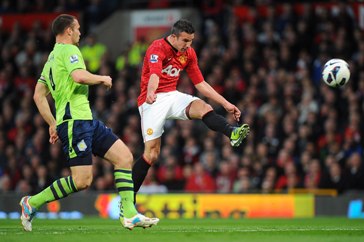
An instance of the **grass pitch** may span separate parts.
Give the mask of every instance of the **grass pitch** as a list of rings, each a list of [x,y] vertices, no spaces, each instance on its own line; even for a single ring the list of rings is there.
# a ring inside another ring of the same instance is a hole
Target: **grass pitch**
[[[33,221],[33,232],[24,232],[21,227],[20,220],[0,220],[0,241],[5,242],[15,241],[30,242],[55,242],[60,241],[89,242],[114,242],[112,241],[125,242],[130,241],[137,242],[141,241],[150,242],[182,242],[186,241],[211,242],[252,241],[257,242],[261,241],[278,242],[326,242],[330,241],[345,242],[353,242],[364,241],[364,220],[351,220],[344,218],[325,218],[303,219],[240,219],[236,220],[232,219],[184,219],[174,220],[162,219],[158,225],[149,229],[136,228],[131,231],[122,228],[117,220],[112,220],[96,218],[87,218],[79,220],[45,220],[37,219]]]

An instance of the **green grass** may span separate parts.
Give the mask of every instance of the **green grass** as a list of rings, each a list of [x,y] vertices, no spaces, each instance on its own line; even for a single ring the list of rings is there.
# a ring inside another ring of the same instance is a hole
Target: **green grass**
[[[254,242],[264,241],[275,242],[293,242],[326,242],[330,241],[345,242],[353,242],[364,241],[364,220],[351,220],[343,218],[288,219],[241,219],[237,220],[229,219],[202,219],[192,220],[184,219],[174,220],[162,219],[158,225],[149,229],[136,228],[131,231],[122,228],[117,220],[111,220],[95,218],[87,218],[80,220],[42,220],[38,219],[33,222],[33,232],[24,232],[21,227],[19,220],[0,220],[0,241],[5,242],[12,241],[33,242],[55,242],[59,241],[88,242],[110,242],[114,241],[123,242],[131,241],[138,242],[181,242],[186,241],[190,242],[194,241],[203,242],[229,242],[233,241]]]

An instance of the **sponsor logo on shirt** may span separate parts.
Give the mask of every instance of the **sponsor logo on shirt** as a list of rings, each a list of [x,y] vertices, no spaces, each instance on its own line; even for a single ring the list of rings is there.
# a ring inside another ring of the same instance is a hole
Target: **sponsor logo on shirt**
[[[76,63],[79,61],[78,57],[75,53],[75,55],[70,56],[70,62],[71,64]]]
[[[174,77],[179,76],[180,69],[175,68],[171,65],[167,66],[164,70],[163,68],[162,73],[166,73],[169,76]]]
[[[150,58],[150,62],[153,63],[157,63],[158,61],[158,57],[160,56],[153,54],[151,54]]]

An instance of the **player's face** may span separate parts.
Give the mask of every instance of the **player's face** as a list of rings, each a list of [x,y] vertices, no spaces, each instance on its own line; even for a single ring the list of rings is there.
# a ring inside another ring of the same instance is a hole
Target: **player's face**
[[[71,27],[71,34],[72,42],[73,44],[78,46],[79,44],[80,37],[81,35],[80,30],[80,26],[78,21],[76,20],[75,20]]]
[[[192,42],[194,38],[194,34],[189,34],[185,32],[181,32],[177,37],[176,35],[172,36],[175,40],[173,45],[177,50],[181,52],[185,52],[189,47],[191,47]]]

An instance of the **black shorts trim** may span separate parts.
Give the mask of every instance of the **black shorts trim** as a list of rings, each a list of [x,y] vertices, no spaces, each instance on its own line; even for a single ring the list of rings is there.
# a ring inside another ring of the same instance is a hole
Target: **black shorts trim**
[[[87,155],[82,157],[78,157],[72,158],[69,159],[69,165],[70,167],[75,166],[83,166],[92,165],[92,155],[91,153],[87,153]]]

